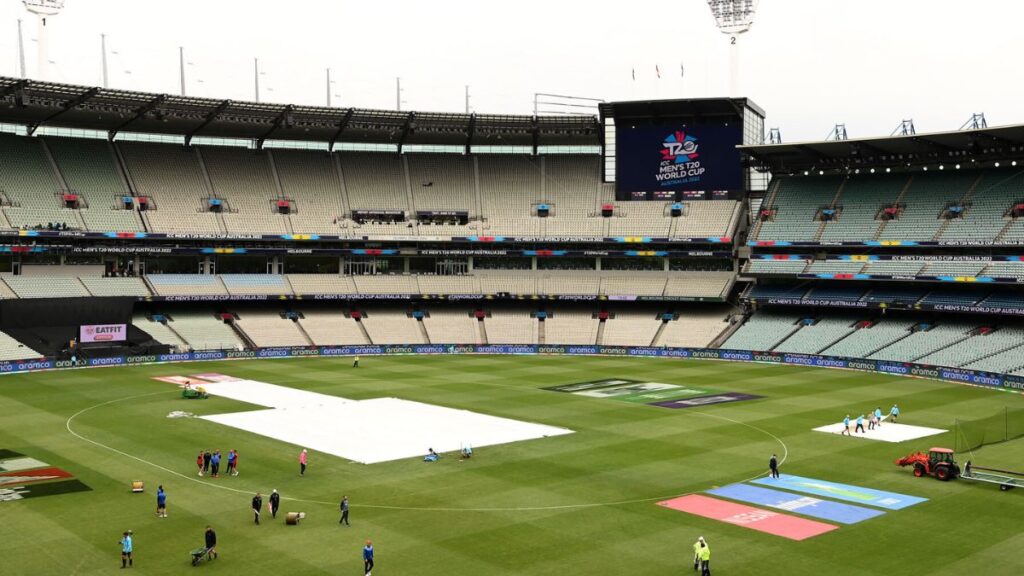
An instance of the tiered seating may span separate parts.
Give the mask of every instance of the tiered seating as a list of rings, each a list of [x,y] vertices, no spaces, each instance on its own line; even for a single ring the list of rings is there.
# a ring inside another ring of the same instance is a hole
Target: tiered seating
[[[977,326],[973,323],[950,320],[938,323],[928,330],[918,330],[906,337],[898,340],[872,354],[868,358],[906,362],[912,362],[939,349],[953,344],[968,337],[968,332]]]
[[[145,212],[153,232],[170,233],[205,233],[214,234],[223,232],[216,215],[208,211],[204,199],[211,196],[195,150],[184,146],[132,142],[118,142],[127,170],[138,195],[152,197],[156,209]]]
[[[865,274],[892,275],[900,275],[911,276],[918,275],[927,263],[920,261],[875,260],[868,263],[866,267],[861,272]]]
[[[480,294],[479,282],[475,276],[417,276],[418,289],[418,293],[425,294]]]
[[[834,177],[795,177],[778,180],[778,186],[773,205],[765,208],[774,208],[776,212],[773,220],[761,222],[756,240],[808,241],[813,240],[821,224],[816,218],[819,208],[830,203],[838,190],[841,180]]]
[[[18,295],[12,290],[7,285],[2,279],[3,275],[0,275],[0,300],[7,299],[17,299]]]
[[[896,199],[907,182],[907,175],[894,176],[883,175],[876,177],[848,178],[838,203],[843,207],[838,219],[827,222],[822,237],[822,241],[861,241],[873,239],[881,221],[875,220],[875,216],[884,204],[891,203]]]
[[[103,278],[101,277],[88,277],[84,276],[79,278],[90,293],[94,296],[129,296],[144,297],[152,295],[142,278],[122,277]]]
[[[470,315],[467,310],[452,311],[432,310],[422,321],[431,343],[436,344],[481,344],[477,329],[478,320]]]
[[[1006,349],[983,358],[977,359],[962,366],[969,369],[1001,373],[1020,374],[1024,373],[1024,344],[1019,344],[1018,346]]]
[[[486,220],[482,231],[485,235],[534,236],[540,235],[540,219],[532,216],[532,206],[540,201],[542,171],[538,160],[527,156],[512,155],[502,156],[481,155],[477,157],[480,193]]]
[[[721,348],[762,351],[769,350],[798,328],[796,322],[799,316],[787,314],[779,314],[768,312],[759,312],[750,317],[747,322],[734,332],[721,347]]]
[[[48,147],[70,190],[84,198],[87,206],[80,208],[79,213],[87,228],[94,231],[142,231],[142,225],[135,211],[123,209],[122,198],[127,194],[110,144],[105,141],[73,138],[45,138]]]
[[[934,261],[929,263],[921,270],[920,275],[929,276],[937,276],[972,277],[978,275],[986,266],[988,262],[980,261]]]
[[[181,296],[186,295],[190,296],[207,295],[228,295],[225,287],[218,277],[212,275],[194,274],[150,274],[146,278],[158,296]]]
[[[669,277],[665,286],[664,295],[672,297],[682,297],[686,296],[699,297],[726,297],[734,280],[732,273],[726,272],[694,272],[676,274]]]
[[[233,295],[280,295],[292,293],[283,276],[271,274],[222,274],[220,277],[229,293]]]
[[[340,276],[336,274],[290,274],[286,277],[296,295],[337,294],[355,294],[358,293],[352,276]]]
[[[269,234],[287,234],[286,217],[277,212],[276,203],[280,196],[266,151],[216,146],[200,148],[202,157],[216,196],[226,201],[230,209],[222,214],[228,234],[250,234],[254,232]]]
[[[210,310],[203,311],[197,310],[177,312],[172,316],[172,327],[186,342],[191,349],[196,350],[225,349],[239,349],[244,345],[230,326],[226,324]]]
[[[187,343],[180,338],[164,323],[156,322],[146,317],[144,314],[136,313],[132,319],[132,324],[145,332],[158,342],[171,345],[177,349],[183,349],[187,347]]]
[[[419,294],[419,288],[415,276],[407,275],[366,275],[353,277],[358,292],[362,294]]]
[[[814,274],[853,274],[860,273],[865,266],[864,262],[851,261],[845,260],[824,260],[811,263],[805,271],[805,273]]]
[[[18,340],[0,331],[0,361],[8,361],[39,358],[44,355],[17,341]]]
[[[615,312],[614,317],[606,320],[602,341],[603,345],[624,346],[643,346],[650,345],[658,329],[662,322],[660,316],[651,311],[627,312]]]
[[[655,296],[660,296],[664,294],[666,283],[666,276],[652,276],[640,274],[635,274],[630,276],[606,276],[601,278],[600,294],[609,296],[624,295]]]
[[[1019,292],[1012,289],[1004,290],[996,289],[988,296],[979,302],[978,305],[983,307],[998,308],[1024,308],[1024,297]]]
[[[539,281],[538,277],[521,274],[500,273],[502,272],[493,272],[479,273],[478,277],[481,289],[483,294],[490,294],[505,293],[527,295],[537,294]]]
[[[854,301],[860,300],[866,291],[865,288],[842,286],[818,286],[813,289],[806,296],[807,299],[816,300],[831,300]]]
[[[61,186],[46,155],[42,142],[38,139],[0,134],[0,191],[12,205],[2,207],[7,220],[12,228],[43,226],[50,222],[62,222],[73,228],[82,228],[76,210],[62,208]]]
[[[863,358],[893,341],[906,335],[908,330],[915,323],[909,320],[893,319],[880,319],[869,327],[856,329],[852,334],[821,351],[821,354],[836,356],[856,358]]]
[[[417,324],[417,320],[409,316],[405,312],[380,308],[366,311],[361,321],[368,333],[373,344],[416,344],[425,343],[422,332]]]
[[[544,320],[545,344],[587,344],[592,345],[596,343],[599,321],[593,317],[593,313],[588,311],[584,312],[564,310],[556,310]]]
[[[1001,277],[1024,278],[1024,262],[1018,261],[1000,261],[996,262],[990,262],[986,268],[981,273],[981,275],[996,277]]]
[[[271,154],[285,197],[293,201],[293,210],[289,217],[295,233],[339,234],[340,230],[336,220],[344,213],[341,186],[334,157],[324,152],[312,152],[289,150],[272,150]]]
[[[9,287],[16,293],[19,298],[49,298],[72,297],[86,297],[90,295],[83,284],[76,278],[67,278],[44,276],[34,276],[20,275],[16,276],[12,274],[5,273],[0,275]]]
[[[734,200],[706,200],[685,203],[685,215],[674,219],[674,225],[670,236],[680,238],[710,238],[731,237],[733,232],[733,224],[736,220],[737,213],[740,209],[740,203]]]
[[[303,317],[299,321],[315,345],[350,345],[369,344],[359,324],[353,318],[347,318],[341,310],[321,310],[303,310]]]
[[[597,207],[597,192],[600,184],[601,160],[600,156],[579,156],[549,155],[544,158],[544,192],[542,201],[553,206],[554,213],[560,218],[574,217],[579,218],[593,215]]]
[[[467,211],[471,218],[475,218],[478,212],[476,198],[474,164],[472,157],[450,154],[411,154],[406,156],[408,164],[414,211]]]
[[[624,201],[616,203],[615,217],[609,219],[609,235],[613,237],[622,236],[634,236],[667,237],[671,222],[670,218],[665,216],[665,204],[659,202],[637,201]]]
[[[680,312],[677,319],[666,323],[657,345],[669,347],[707,347],[730,325],[725,321],[727,316],[727,309],[700,310]]]
[[[791,274],[793,275],[803,273],[808,264],[805,260],[769,260],[755,259],[749,262],[745,271],[752,274]]]
[[[861,299],[867,302],[887,302],[889,303],[898,301],[904,303],[912,303],[921,299],[925,294],[925,289],[921,288],[907,288],[899,287],[881,286],[876,288],[873,288]]]
[[[785,284],[765,284],[757,283],[748,294],[748,298],[753,299],[786,298],[804,298],[809,290],[808,286],[797,286]]]
[[[295,321],[286,318],[282,318],[280,312],[272,311],[253,310],[240,312],[236,321],[238,326],[244,331],[257,347],[274,347],[305,346],[310,345],[299,329]]]
[[[917,360],[918,363],[942,366],[959,367],[967,365],[980,359],[984,365],[984,358],[1024,344],[1024,331],[1017,327],[1007,326],[983,335],[979,334],[967,339],[960,343],[934,352]],[[1024,364],[1024,360],[1020,361]]]
[[[606,219],[600,217],[568,218],[558,215],[542,219],[542,230],[544,236],[553,237],[592,237],[599,238],[605,236],[605,229]]]
[[[495,309],[484,321],[488,344],[529,344],[538,342],[538,320],[532,317],[528,311],[520,309]],[[546,342],[552,343],[549,337]]]
[[[1020,198],[1024,189],[1024,173],[1015,170],[995,169],[984,172],[982,179],[972,193],[968,201],[969,205],[964,217],[951,220],[938,239],[946,241],[968,241],[993,242],[1010,219],[1003,216],[1010,204]]]
[[[851,333],[854,329],[855,318],[847,315],[840,315],[820,318],[814,325],[806,325],[781,344],[773,350],[781,352],[816,354],[827,348],[832,344]]]
[[[395,154],[353,152],[340,154],[340,160],[351,210],[401,210],[408,213],[410,209],[408,199],[405,172],[402,158]]]
[[[976,179],[977,174],[972,172],[947,172],[915,173],[907,190],[899,202],[905,206],[898,219],[887,221],[878,236],[882,240],[900,240],[931,241],[945,220],[939,217],[947,203],[960,200],[971,187]]]
[[[968,306],[976,304],[987,297],[990,293],[989,289],[977,287],[967,287],[969,288],[956,290],[948,289],[938,289],[930,291],[925,297],[921,299],[920,304],[927,305],[934,305],[943,304]]]
[[[601,278],[592,274],[553,274],[547,277],[538,280],[539,288],[539,293],[551,295],[597,295],[601,285]]]

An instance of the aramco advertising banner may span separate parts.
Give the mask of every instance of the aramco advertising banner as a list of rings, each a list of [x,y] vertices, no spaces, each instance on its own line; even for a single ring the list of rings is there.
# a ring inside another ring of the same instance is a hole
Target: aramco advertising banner
[[[618,192],[632,192],[734,190],[742,188],[743,179],[739,152],[734,148],[742,142],[741,123],[717,124],[667,123],[655,126],[645,125],[631,125],[626,121],[616,127],[616,176]]]
[[[127,332],[126,324],[106,324],[104,325],[82,325],[80,328],[80,334],[79,343],[106,342],[112,342],[125,341]]]

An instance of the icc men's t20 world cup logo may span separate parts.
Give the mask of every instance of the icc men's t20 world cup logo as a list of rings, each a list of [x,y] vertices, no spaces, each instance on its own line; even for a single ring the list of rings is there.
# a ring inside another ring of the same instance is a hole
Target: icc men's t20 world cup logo
[[[698,159],[699,156],[697,138],[680,130],[676,130],[664,138],[662,144],[659,171],[656,178],[662,187],[667,187],[700,182],[705,170]]]

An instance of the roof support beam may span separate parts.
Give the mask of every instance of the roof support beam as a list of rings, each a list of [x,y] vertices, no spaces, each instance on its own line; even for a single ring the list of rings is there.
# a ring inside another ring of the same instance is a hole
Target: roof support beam
[[[78,96],[62,104],[62,109],[37,122],[27,125],[27,134],[31,137],[39,127],[55,119],[65,113],[84,103],[93,97],[99,92],[100,88],[96,87],[90,89]]]
[[[400,138],[398,145],[398,153],[401,154],[406,140],[410,132],[412,124],[415,120],[416,114],[415,112],[409,112],[408,116],[407,116],[402,128]]]
[[[338,123],[338,128],[334,135],[330,138],[328,151],[332,153],[336,143],[350,123],[354,113],[354,108],[349,108]]]
[[[284,107],[279,115],[275,119],[270,129],[257,139],[257,149],[262,149],[265,141],[267,139],[289,118],[293,110],[293,105],[288,104]]]
[[[142,118],[147,114],[161,105],[167,98],[167,94],[160,94],[144,105],[136,109],[133,116],[112,130],[108,131],[108,140],[113,141],[117,134],[136,121]]]
[[[185,145],[190,146],[192,138],[208,125],[214,121],[226,108],[232,104],[232,100],[223,100],[216,108],[209,113],[201,124],[191,131],[185,136]]]
[[[468,155],[470,154],[475,134],[476,113],[471,113],[470,116],[467,131],[467,137],[465,147],[465,154]]]
[[[537,156],[539,152],[539,141],[540,137],[539,130],[539,122],[537,116],[533,116],[531,121],[532,139],[532,155]]]

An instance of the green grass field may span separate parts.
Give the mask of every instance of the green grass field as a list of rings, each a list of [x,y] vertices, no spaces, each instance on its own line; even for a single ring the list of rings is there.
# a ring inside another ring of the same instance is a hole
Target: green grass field
[[[823,434],[810,429],[877,406],[901,405],[904,423],[949,429],[955,417],[972,419],[1024,404],[1022,396],[945,383],[822,369],[623,357],[366,357],[358,371],[344,358],[220,362],[81,370],[0,377],[0,448],[29,455],[75,474],[93,490],[0,503],[3,575],[112,574],[120,565],[118,540],[123,529],[135,531],[136,574],[180,574],[189,571],[246,575],[309,574],[362,574],[361,548],[367,537],[375,541],[378,575],[605,574],[665,575],[690,573],[690,544],[701,534],[712,544],[714,574],[857,575],[899,574],[1024,575],[1024,490],[1001,491],[995,486],[917,478],[892,463],[895,458],[932,445],[952,445],[951,438],[935,437],[895,445]],[[357,399],[391,396],[569,428],[576,434],[478,449],[469,463],[452,456],[430,465],[414,459],[365,466],[314,452],[306,478],[297,476],[297,447],[196,418],[167,419],[173,409],[208,414],[256,408],[225,399],[182,400],[176,387],[150,379],[155,376],[215,372]],[[763,475],[772,452],[787,455],[781,471],[925,497],[930,501],[799,542],[661,508],[655,501]],[[765,399],[677,410],[548,391],[542,387],[608,378],[647,380],[763,395]],[[309,514],[299,527],[285,526],[281,518],[254,527],[248,507],[252,493],[275,488],[283,495],[282,510]],[[240,477],[198,478],[194,458],[201,448],[241,451]],[[975,463],[997,468],[1024,469],[1024,439],[986,447],[975,453]],[[220,559],[191,568],[189,550],[200,546],[207,523],[218,529]],[[343,493],[352,499],[351,529],[338,526],[337,503]],[[168,519],[154,517],[156,484],[168,490]],[[130,494],[129,485],[135,479],[146,481],[146,494]]]

